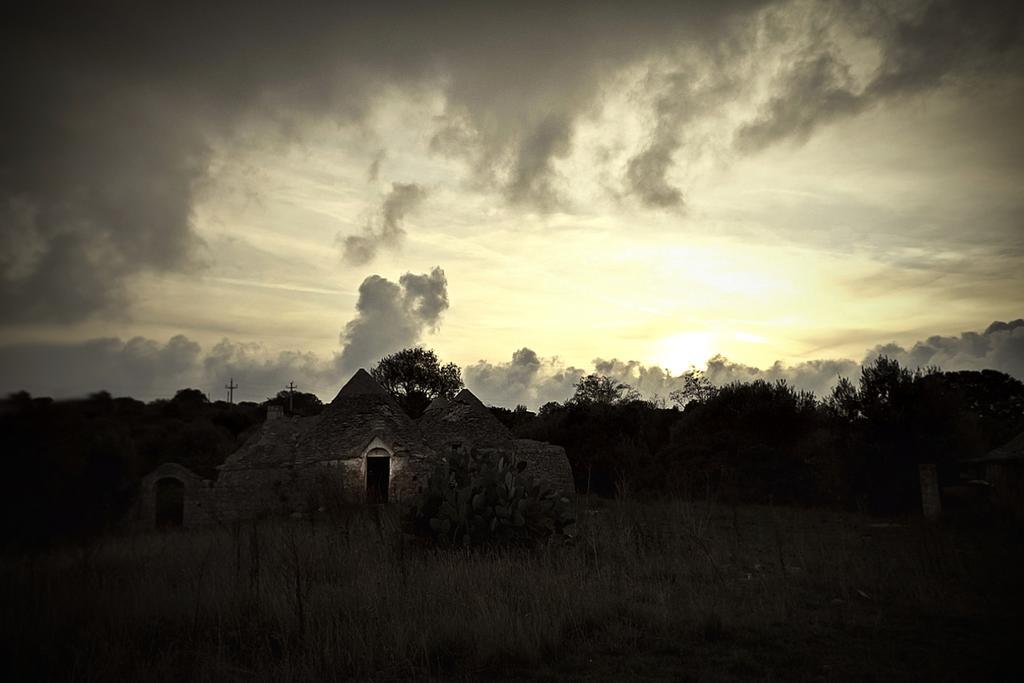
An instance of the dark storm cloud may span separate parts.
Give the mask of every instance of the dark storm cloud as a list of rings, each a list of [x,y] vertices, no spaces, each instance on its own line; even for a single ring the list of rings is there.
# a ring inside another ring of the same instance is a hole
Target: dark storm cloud
[[[320,359],[315,354],[289,351],[270,356],[260,344],[235,342],[225,339],[204,354],[198,343],[178,334],[165,343],[138,337],[125,341],[116,338],[91,340],[73,344],[31,344],[0,348],[0,391],[29,390],[32,394],[59,397],[75,397],[102,390],[146,400],[172,397],[179,388],[192,387],[202,390],[212,400],[224,398],[223,386],[232,378],[238,386],[234,400],[262,400],[277,393],[292,381],[302,390],[329,395],[336,390],[341,378],[334,363]]]
[[[195,372],[201,351],[200,345],[179,334],[164,344],[139,337],[125,341],[115,338],[101,338],[73,344],[41,344],[17,345],[0,348],[0,385],[5,392],[27,389],[35,394],[59,397],[76,396],[99,390],[109,390],[118,394],[142,397],[169,396],[177,389],[196,381]]]
[[[571,149],[572,123],[567,115],[552,115],[540,121],[533,130],[532,129],[519,146],[506,191],[510,200],[517,204],[532,204],[543,210],[553,210],[563,203],[555,184],[553,164],[556,159],[567,157]]]
[[[869,100],[850,91],[848,68],[837,62],[834,56],[826,53],[810,57],[791,67],[782,90],[784,94],[774,98],[766,105],[757,120],[741,127],[737,134],[736,144],[743,151],[757,151],[780,139],[789,138],[802,142],[808,138],[816,126],[840,116],[855,113],[868,106]]]
[[[644,205],[656,208],[666,208],[680,206],[684,200],[680,189],[669,184],[665,176],[673,165],[672,157],[682,144],[674,133],[663,135],[658,135],[642,152],[630,159],[627,166],[626,180],[629,190],[638,197]]]
[[[1008,322],[993,322],[987,329],[980,333],[968,331],[956,336],[932,336],[916,343],[908,350],[894,343],[877,346],[868,353],[865,362],[869,362],[880,355],[885,355],[912,369],[937,366],[945,370],[967,370],[990,369],[998,370],[1019,378],[1024,378],[1024,319],[1018,319]]]
[[[512,407],[522,404],[534,409],[550,401],[563,401],[573,393],[573,388],[579,379],[587,373],[581,369],[573,367],[563,367],[554,359],[541,359],[531,348],[523,347],[513,353],[511,361],[494,363],[482,360],[465,367],[463,374],[466,385],[486,404]]]
[[[495,364],[482,360],[466,367],[463,373],[466,383],[484,402],[502,405],[515,405],[526,402],[532,398],[530,394],[541,366],[541,361],[533,350],[525,347],[514,352],[511,362]]]
[[[356,317],[347,323],[341,334],[342,352],[336,361],[344,376],[362,367],[369,368],[384,355],[416,344],[425,331],[437,329],[442,313],[448,308],[447,281],[443,270],[437,267],[428,274],[403,274],[397,284],[378,275],[373,275],[365,279],[359,289]]]
[[[402,227],[406,214],[416,209],[426,196],[426,189],[414,183],[392,183],[392,189],[382,202],[380,214],[367,222],[361,234],[345,237],[342,242],[344,260],[353,265],[362,265],[372,260],[381,248],[396,249],[400,246],[405,236],[405,231]]]
[[[286,351],[271,356],[260,344],[236,342],[226,339],[213,346],[203,359],[197,373],[199,386],[213,388],[211,398],[220,398],[222,386],[232,378],[239,386],[235,393],[236,400],[252,400],[259,401],[273,396],[293,381],[300,391],[330,396],[343,380],[336,365],[310,352]]]
[[[447,280],[443,271],[440,267],[436,267],[428,274],[419,274],[407,273],[401,276],[399,282],[404,291],[404,302],[413,319],[417,320],[422,329],[436,330],[440,322],[441,315],[449,306],[447,291]]]
[[[684,36],[716,36],[733,16],[761,2],[686,4],[669,2],[627,7],[616,4],[475,3],[422,6],[391,3],[319,3],[302,5],[235,3],[157,5],[146,3],[28,5],[4,15],[0,51],[8,68],[0,78],[6,102],[0,113],[0,210],[6,252],[0,260],[0,298],[5,320],[72,321],[126,304],[130,278],[138,273],[189,267],[197,240],[192,227],[192,206],[210,165],[212,145],[229,140],[241,124],[257,124],[286,142],[300,134],[304,120],[327,117],[343,123],[360,121],[372,107],[372,98],[387,87],[443,86],[448,106],[440,128],[459,120],[472,144],[461,151],[514,202],[549,208],[559,199],[553,162],[569,152],[575,119],[599,97],[601,76]]]
[[[193,187],[204,171],[206,149],[165,112],[137,112],[130,96],[114,95],[83,120],[69,109],[35,111],[31,121],[14,121],[19,106],[6,103],[0,114],[0,126],[5,131],[0,154],[0,222],[8,248],[0,259],[0,307],[8,321],[32,320],[75,321],[96,310],[108,310],[126,304],[125,277],[141,269],[166,270],[184,267],[198,241],[190,226]]]
[[[924,3],[907,15],[907,8],[866,2],[834,5],[834,20],[877,45],[882,60],[864,85],[857,87],[851,74],[851,65],[840,56],[834,43],[823,38],[814,41],[784,68],[775,85],[776,92],[755,119],[740,128],[734,142],[743,151],[757,151],[782,139],[806,140],[819,125],[862,111],[887,99],[919,94],[939,87],[958,84],[970,87],[974,81],[1020,73],[1024,61],[1022,45],[1024,34],[1024,8],[1016,1],[971,2],[956,0]]]
[[[307,120],[329,118],[344,124],[362,121],[386,89],[442,88],[446,101],[431,148],[468,159],[478,186],[498,188],[511,203],[545,211],[563,206],[570,179],[559,177],[558,162],[572,151],[577,121],[598,106],[608,76],[649,57],[672,59],[681,44],[715,63],[725,83],[758,15],[770,0],[685,3],[449,3],[428,6],[391,3],[207,3],[203,4],[73,3],[60,7],[27,4],[4,15],[0,47],[6,68],[0,78],[6,105],[0,109],[0,213],[4,248],[0,258],[0,301],[5,321],[72,321],[129,304],[132,275],[194,267],[193,204],[205,180],[213,146],[228,143],[244,123],[286,142],[299,138]],[[761,115],[740,131],[736,144],[753,151],[784,137],[807,136],[818,124],[888,98],[992,73],[1019,57],[1020,11],[1016,3],[931,2],[904,16],[867,3],[857,9],[826,1],[815,6],[824,17],[846,24],[882,48],[882,65],[865,88],[854,89],[840,54],[821,41],[791,61]],[[668,94],[644,146],[626,168],[627,189],[650,207],[678,207],[683,194],[665,179],[686,148],[693,107],[707,107],[700,88],[690,84]],[[365,259],[372,243],[356,240],[351,254]]]
[[[347,323],[341,335],[342,350],[329,359],[304,351],[286,351],[271,355],[260,343],[223,340],[204,353],[199,344],[179,334],[164,344],[139,337],[126,342],[112,337],[69,344],[41,344],[0,346],[0,393],[21,390],[58,397],[78,396],[99,390],[146,399],[172,396],[176,390],[190,385],[202,389],[212,398],[221,397],[221,387],[232,377],[239,386],[235,399],[260,401],[277,393],[293,380],[302,391],[311,391],[329,399],[348,376],[360,367],[369,367],[386,354],[418,343],[425,332],[437,330],[448,304],[447,281],[442,268],[434,268],[430,273],[401,275],[397,284],[375,274],[365,279],[360,288],[355,317]]]
[[[654,104],[655,123],[645,147],[627,162],[625,177],[626,190],[649,208],[669,209],[681,207],[684,202],[682,191],[668,182],[667,175],[674,165],[676,156],[689,142],[696,145],[697,141],[689,136],[688,126],[696,119],[713,111],[735,92],[736,78],[722,65],[731,59],[706,62],[700,74],[690,71],[676,71],[666,75],[651,74],[648,86],[654,88],[659,92]]]
[[[859,365],[850,359],[821,359],[801,362],[794,365],[788,365],[778,361],[764,369],[733,362],[722,356],[716,356],[708,361],[704,370],[705,374],[714,384],[721,386],[736,381],[747,382],[759,379],[771,382],[783,380],[796,389],[813,392],[820,397],[826,395],[841,377],[854,378],[859,371]]]
[[[598,358],[593,361],[593,371],[599,374],[611,377],[622,383],[626,383],[639,391],[647,398],[658,398],[667,399],[669,393],[681,386],[681,381],[666,369],[656,366],[647,365],[636,361],[623,361],[616,359],[609,360]]]

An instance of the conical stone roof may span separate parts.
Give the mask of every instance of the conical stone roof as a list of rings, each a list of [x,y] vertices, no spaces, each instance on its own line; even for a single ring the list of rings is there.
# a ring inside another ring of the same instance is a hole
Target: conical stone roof
[[[986,456],[973,460],[976,462],[995,462],[1018,461],[1024,461],[1024,433],[1021,433],[1008,442],[992,450]]]
[[[347,397],[352,397],[364,395],[383,395],[387,396],[388,392],[364,369],[360,368],[340,390],[331,403],[332,405],[343,400]]]
[[[296,445],[317,419],[313,417],[305,418],[286,418],[265,421],[240,448],[230,455],[218,469],[223,471],[230,470],[276,467],[292,463],[296,452]]]
[[[375,437],[380,438],[394,454],[417,457],[429,454],[418,427],[405,413],[394,398],[365,370],[360,369],[342,388],[300,441],[296,450],[296,464],[361,457],[366,447]]]
[[[503,448],[511,450],[513,446],[511,433],[469,389],[462,389],[452,400],[438,404],[439,399],[430,405],[419,421],[420,428],[431,447],[441,453],[448,453],[453,445],[457,444],[466,449],[479,448]]]
[[[424,420],[437,419],[444,415],[449,406],[450,402],[444,396],[438,396],[429,404],[424,413],[419,419],[420,424],[424,423]]]
[[[477,406],[486,410],[486,406],[467,388],[464,388],[452,399],[457,402],[461,402]]]

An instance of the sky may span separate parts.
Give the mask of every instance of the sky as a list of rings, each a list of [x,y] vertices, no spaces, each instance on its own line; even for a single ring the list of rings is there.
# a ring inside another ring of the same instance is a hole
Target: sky
[[[754,378],[783,379],[820,394],[879,353],[946,369],[994,368],[1024,379],[1024,10],[1015,2],[730,1],[725,2],[435,3],[161,5],[113,2],[97,8],[40,4],[11,14],[0,30],[5,63],[0,141],[0,391],[71,397],[101,390],[150,400],[193,385],[220,399],[230,377],[239,385],[235,399],[262,400],[292,382],[329,400],[351,373],[402,347],[421,344],[462,367],[467,385],[490,404],[535,406],[568,397],[579,375],[600,371],[664,398],[689,366],[720,382]]]

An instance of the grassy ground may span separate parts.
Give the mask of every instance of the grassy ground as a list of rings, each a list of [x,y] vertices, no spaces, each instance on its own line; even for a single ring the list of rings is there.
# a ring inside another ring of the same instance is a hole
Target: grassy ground
[[[18,680],[170,680],[449,679],[620,680],[624,678],[668,680],[1019,680],[1024,545],[1017,530],[985,524],[927,524],[911,520],[884,527],[869,518],[816,511],[693,504],[620,502],[580,513],[579,536],[574,546],[513,553],[434,552],[412,544],[398,531],[396,510],[327,519],[270,522],[236,528],[109,537],[89,546],[5,558],[0,565],[3,663]]]

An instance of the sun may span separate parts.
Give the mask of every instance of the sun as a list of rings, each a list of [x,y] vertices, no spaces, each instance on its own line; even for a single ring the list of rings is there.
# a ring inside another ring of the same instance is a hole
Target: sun
[[[661,339],[656,344],[654,355],[654,362],[675,374],[681,373],[693,366],[703,367],[707,360],[714,355],[717,335],[707,332],[685,332]]]

